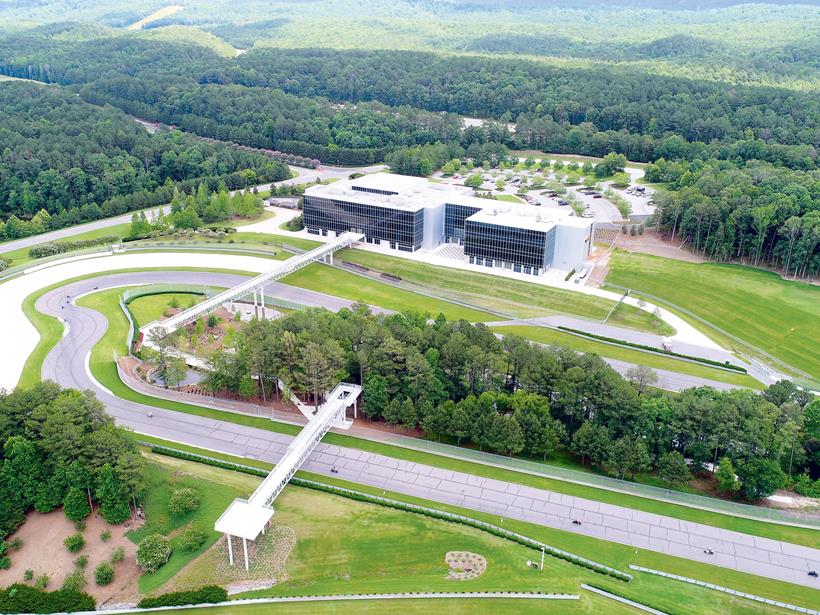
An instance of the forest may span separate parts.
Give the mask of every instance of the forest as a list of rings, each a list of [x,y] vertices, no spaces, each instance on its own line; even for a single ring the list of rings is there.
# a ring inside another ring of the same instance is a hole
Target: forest
[[[270,399],[281,394],[277,381],[314,403],[341,378],[364,384],[364,415],[411,430],[420,428],[426,435],[501,453],[547,459],[570,451],[580,460],[621,478],[653,469],[667,486],[680,486],[691,478],[684,458],[694,459],[691,471],[703,472],[707,464],[721,463],[737,472],[741,483],[727,485],[729,492],[739,489],[752,501],[794,480],[815,489],[807,475],[820,471],[820,402],[811,403],[811,395],[784,380],[761,394],[747,390],[722,392],[706,387],[688,390],[674,396],[648,390],[641,382],[625,380],[597,355],[579,354],[564,346],[540,347],[512,334],[499,339],[483,325],[448,321],[440,315],[431,323],[426,315],[407,313],[376,317],[363,305],[336,314],[323,310],[303,310],[274,321],[253,321],[234,337],[235,350],[217,350],[203,385],[215,392],[227,392]]]
[[[17,389],[11,393],[0,392],[0,439],[3,443],[0,464],[0,536],[6,536],[20,525],[31,508],[43,514],[62,506],[67,517],[72,521],[81,522],[91,513],[91,504],[98,504],[100,513],[108,522],[118,524],[131,517],[133,507],[146,488],[145,462],[129,433],[115,427],[114,421],[92,393],[62,388],[51,382],[44,382],[28,389]]]
[[[394,171],[424,176],[455,157],[488,160],[505,156],[508,148],[600,156],[617,151],[632,160],[650,162],[648,180],[670,185],[659,197],[660,230],[709,258],[777,267],[801,278],[818,273],[818,157],[816,136],[820,128],[820,99],[809,92],[670,77],[622,67],[594,68],[555,66],[528,60],[397,51],[356,51],[255,48],[237,58],[225,58],[204,47],[128,37],[107,37],[84,40],[57,38],[77,26],[66,24],[0,37],[0,73],[66,84],[93,105],[111,105],[139,117],[163,122],[201,136],[296,154],[331,164],[365,165],[386,160]],[[71,217],[54,202],[73,187],[50,186],[51,168],[42,179],[36,175],[15,179],[26,190],[6,188],[4,213],[32,217],[43,199],[53,227],[110,213],[106,199],[119,198],[85,190]],[[161,193],[166,203],[171,192],[162,183],[213,174],[205,159],[201,168],[183,172],[169,168],[155,152],[169,136],[141,136],[154,155],[154,166],[147,158],[128,180],[115,175],[114,190],[132,195]],[[693,53],[691,40],[679,38],[643,48],[645,54]],[[235,158],[216,173],[234,172],[226,186],[248,185],[234,170],[250,161]],[[483,125],[463,129],[459,115],[495,118]],[[27,232],[16,217],[5,224],[7,238]],[[277,172],[261,173],[255,158],[254,176],[269,178]],[[137,209],[129,203],[116,211]]]
[[[783,270],[785,275],[803,278],[816,276],[820,268],[820,207],[820,174],[817,170],[809,172],[794,171],[757,161],[739,164],[719,160],[671,161],[660,159],[646,169],[647,180],[667,183],[669,189],[656,194],[657,207],[656,218],[660,229],[674,240],[685,240],[692,250],[719,261],[741,260],[756,266],[764,264]]]
[[[263,155],[203,141],[192,136],[162,131],[151,135],[143,127],[120,111],[109,106],[97,107],[64,90],[21,82],[4,84],[0,89],[0,142],[3,148],[0,158],[0,238],[11,239],[168,202],[175,187],[190,188],[205,180],[232,188],[287,178],[291,174],[286,166]]]

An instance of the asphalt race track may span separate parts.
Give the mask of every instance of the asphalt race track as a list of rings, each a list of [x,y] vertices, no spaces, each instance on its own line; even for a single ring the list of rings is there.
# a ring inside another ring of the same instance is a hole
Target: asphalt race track
[[[820,569],[819,550],[569,496],[396,459],[321,443],[303,469],[329,476],[332,465],[338,467],[337,477],[376,487],[586,535],[820,589],[820,581],[807,575],[808,570]],[[44,294],[35,305],[39,311],[65,319],[69,331],[45,359],[42,376],[68,387],[93,390],[118,423],[145,434],[234,455],[275,462],[281,458],[291,438],[286,435],[122,400],[101,389],[88,373],[86,361],[92,347],[108,328],[104,315],[66,302],[66,296],[76,297],[94,290],[145,283],[178,283],[229,286],[244,278],[237,275],[167,271],[111,274],[77,282]],[[337,308],[349,302],[279,284],[276,291],[284,299]],[[582,526],[572,524],[572,519],[582,520]],[[714,551],[713,556],[703,553],[708,548]]]

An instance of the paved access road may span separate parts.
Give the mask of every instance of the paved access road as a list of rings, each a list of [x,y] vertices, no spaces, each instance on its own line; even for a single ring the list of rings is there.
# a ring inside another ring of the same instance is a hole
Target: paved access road
[[[329,477],[331,466],[339,469],[334,476],[362,484],[577,533],[820,589],[820,582],[806,574],[810,569],[820,569],[820,550],[763,538],[529,487],[327,444],[319,444],[303,469]],[[155,408],[117,398],[99,387],[87,371],[86,358],[107,327],[107,320],[101,313],[65,303],[66,294],[74,297],[92,290],[144,281],[197,283],[204,280],[213,285],[228,285],[229,277],[192,278],[191,272],[119,274],[78,282],[45,294],[37,303],[37,310],[62,317],[67,322],[68,332],[48,356],[43,367],[43,377],[59,382],[62,386],[93,390],[119,423],[141,433],[226,453],[275,463],[282,457],[290,441],[290,436],[219,420]],[[706,548],[713,549],[714,555],[704,554]],[[583,521],[581,526],[572,523],[573,519]]]
[[[132,212],[125,214],[65,228],[21,239],[0,244],[0,254],[44,243],[68,238],[75,235],[131,222]],[[318,169],[309,169],[298,167],[289,167],[295,176],[291,178],[277,182],[262,184],[256,187],[261,191],[269,190],[273,185],[289,185],[310,183],[319,179],[346,178],[353,172],[369,173],[383,169],[385,165],[374,165],[369,167],[341,167],[323,166]],[[145,211],[150,214],[164,208],[157,207]],[[169,208],[164,206],[166,213]]]

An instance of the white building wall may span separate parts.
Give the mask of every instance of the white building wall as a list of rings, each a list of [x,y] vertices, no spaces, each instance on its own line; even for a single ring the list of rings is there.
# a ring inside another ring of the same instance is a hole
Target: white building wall
[[[421,248],[425,250],[432,250],[443,242],[444,238],[444,219],[445,205],[440,203],[440,204],[431,205],[424,208],[424,230],[422,244]]]
[[[591,252],[594,224],[591,220],[588,226],[582,227],[558,224],[555,248],[552,268],[568,271],[575,269],[579,271],[585,266],[585,262]]]

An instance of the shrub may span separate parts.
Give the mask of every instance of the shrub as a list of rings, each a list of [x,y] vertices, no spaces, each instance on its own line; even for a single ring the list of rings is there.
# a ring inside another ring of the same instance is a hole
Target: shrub
[[[48,585],[50,578],[48,575],[42,575],[37,578],[34,588],[41,590],[45,589]]]
[[[21,549],[24,543],[23,542],[22,538],[16,536],[13,540],[8,543],[9,546],[12,550],[17,551]]]
[[[204,531],[197,528],[190,527],[183,531],[179,539],[179,544],[182,550],[188,552],[192,552],[197,550],[205,543],[207,536]]]
[[[197,509],[200,503],[200,498],[198,492],[190,487],[176,490],[170,495],[168,507],[172,515],[184,515]]]
[[[72,590],[60,590],[52,592],[45,591],[41,588],[28,586],[23,584],[14,584],[0,591],[0,613],[46,613],[88,611],[93,611],[96,606],[94,598],[85,593]]]
[[[142,599],[138,604],[138,608],[153,608],[167,606],[180,606],[192,604],[213,603],[226,601],[228,597],[227,592],[224,588],[213,585],[209,585],[195,590],[163,594],[155,597]]]
[[[63,590],[80,592],[86,585],[86,580],[83,573],[80,571],[74,571],[65,578],[61,588]]]
[[[114,577],[114,569],[112,565],[108,563],[102,563],[95,568],[94,574],[95,580],[97,584],[102,586],[110,584]]]
[[[125,554],[123,547],[117,547],[112,554],[110,559],[111,563],[118,563],[124,560]]]
[[[55,255],[71,251],[120,242],[120,237],[113,235],[100,237],[95,239],[55,242],[42,244],[29,249],[29,256],[34,259]]]
[[[105,530],[100,534],[100,538],[102,542],[107,542],[111,537],[111,533],[109,530]]]
[[[80,522],[88,516],[91,512],[86,493],[82,490],[76,487],[70,487],[63,500],[63,505],[64,513],[69,520],[76,522]]]
[[[64,541],[64,544],[68,551],[72,553],[75,553],[81,550],[85,545],[85,541],[82,534],[77,533],[67,537]]]
[[[80,569],[85,569],[88,563],[88,558],[86,555],[82,555],[74,560],[74,564],[75,568]]]
[[[138,545],[136,555],[137,562],[143,571],[150,572],[155,572],[168,561],[172,552],[172,548],[168,538],[159,534],[152,534],[142,539]]]
[[[23,577],[25,581],[29,581],[33,580],[34,576],[34,571],[31,569],[27,569],[24,573]]]
[[[11,564],[11,560],[9,556],[2,556],[4,557],[0,557],[0,570],[5,570],[10,568]]]

